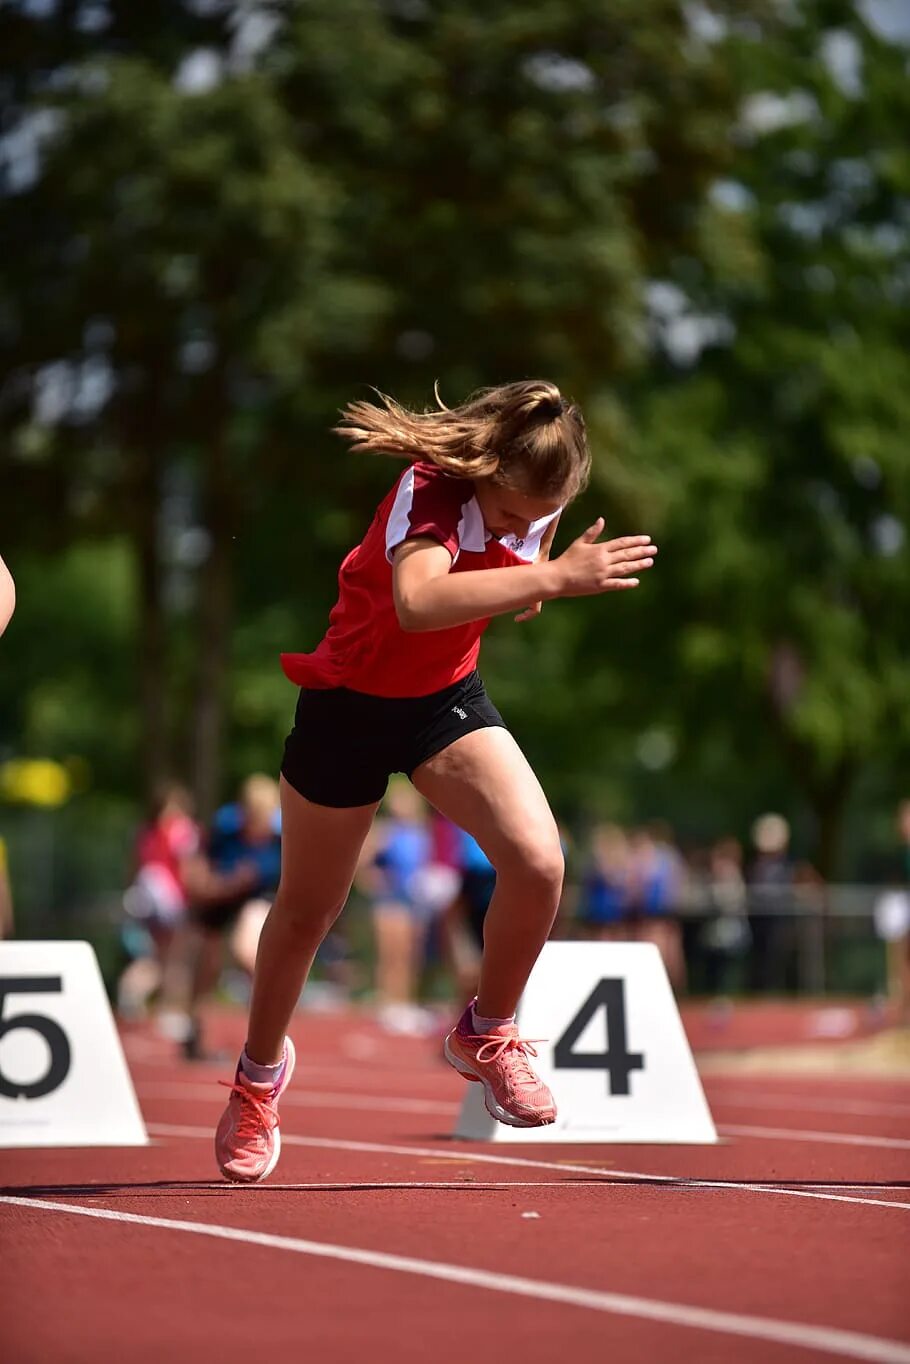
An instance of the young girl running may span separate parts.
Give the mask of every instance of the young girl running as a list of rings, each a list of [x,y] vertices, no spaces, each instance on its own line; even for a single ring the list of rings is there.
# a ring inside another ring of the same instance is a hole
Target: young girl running
[[[476,838],[497,871],[496,889],[486,919],[479,991],[445,1041],[445,1057],[463,1076],[483,1083],[487,1108],[499,1121],[523,1128],[549,1124],[557,1116],[552,1096],[529,1064],[533,1051],[513,1022],[517,1004],[556,915],[563,877],[563,859],[556,824],[537,779],[486,693],[476,669],[481,635],[493,616],[514,612],[516,621],[530,620],[547,600],[634,588],[657,551],[645,534],[601,542],[602,517],[553,561],[548,556],[560,513],[586,484],[591,461],[581,412],[552,383],[529,380],[482,391],[460,407],[415,415],[384,396],[381,404],[351,403],[338,430],[357,450],[399,456],[412,461],[380,506],[364,539],[343,561],[327,634],[314,653],[282,655],[283,671],[301,690],[281,769],[283,836],[281,883],[260,940],[246,1042],[215,1141],[219,1169],[229,1179],[252,1182],[270,1173],[279,1158],[278,1102],[295,1069],[295,1051],[286,1031],[318,946],[347,900],[359,855],[391,773],[403,771],[433,806]]]

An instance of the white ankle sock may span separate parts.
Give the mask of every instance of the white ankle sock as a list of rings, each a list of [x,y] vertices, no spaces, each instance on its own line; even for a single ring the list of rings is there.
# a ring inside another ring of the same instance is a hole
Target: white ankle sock
[[[490,1032],[497,1027],[512,1025],[515,1021],[515,1016],[504,1018],[485,1017],[478,1014],[472,1004],[471,1015],[474,1035],[482,1035]]]
[[[280,1082],[286,1063],[286,1054],[278,1063],[271,1065],[264,1065],[251,1061],[244,1046],[240,1059],[240,1067],[244,1075],[250,1080],[257,1084],[269,1083],[273,1087]]]

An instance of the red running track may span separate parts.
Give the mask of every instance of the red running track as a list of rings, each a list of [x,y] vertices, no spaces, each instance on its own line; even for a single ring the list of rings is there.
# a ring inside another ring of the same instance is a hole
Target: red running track
[[[126,1035],[126,1050],[153,1141],[147,1149],[2,1152],[0,1357],[12,1364],[79,1364],[110,1359],[187,1364],[309,1357],[314,1350],[334,1364],[374,1360],[491,1364],[507,1356],[534,1364],[562,1355],[564,1364],[665,1360],[715,1364],[854,1359],[910,1364],[910,1080],[709,1075],[704,1082],[723,1141],[719,1147],[480,1145],[449,1140],[463,1084],[424,1042],[383,1038],[368,1021],[303,1015],[295,1030],[302,1064],[282,1105],[284,1144],[280,1167],[264,1186],[228,1187],[215,1177],[210,1136],[225,1094],[215,1081],[227,1070],[175,1061],[172,1047],[143,1030]],[[242,1018],[219,1019],[220,1041],[235,1049],[242,1037]]]

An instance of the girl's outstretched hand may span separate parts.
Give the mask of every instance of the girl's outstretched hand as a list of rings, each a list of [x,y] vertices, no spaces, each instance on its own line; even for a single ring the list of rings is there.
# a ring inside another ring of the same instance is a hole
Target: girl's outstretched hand
[[[558,578],[560,596],[595,595],[603,592],[633,588],[639,585],[638,573],[651,567],[658,550],[647,535],[624,536],[604,543],[599,540],[604,528],[604,518],[600,518],[562,553],[551,565]]]
[[[539,615],[542,609],[542,602],[539,601],[532,604],[514,617],[515,622],[522,623],[534,618]]]

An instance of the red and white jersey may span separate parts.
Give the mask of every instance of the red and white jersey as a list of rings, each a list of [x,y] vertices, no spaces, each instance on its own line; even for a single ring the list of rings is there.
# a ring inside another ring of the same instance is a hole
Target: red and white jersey
[[[416,463],[407,469],[381,504],[363,541],[345,557],[339,573],[339,598],[330,615],[328,632],[313,654],[281,654],[282,667],[290,680],[303,687],[321,689],[342,687],[383,697],[423,696],[438,691],[467,676],[477,665],[481,636],[490,618],[436,631],[409,633],[401,629],[393,602],[391,558],[399,543],[418,536],[437,540],[452,555],[452,572],[525,565],[537,559],[543,534],[559,512],[533,522],[523,540],[510,535],[501,540],[494,538],[485,526],[472,481],[451,476],[430,463]]]

